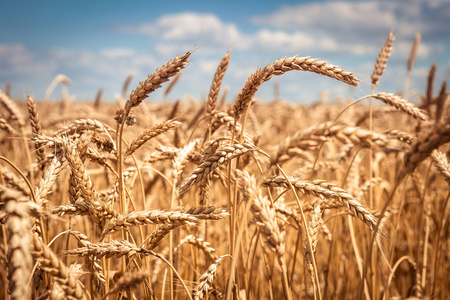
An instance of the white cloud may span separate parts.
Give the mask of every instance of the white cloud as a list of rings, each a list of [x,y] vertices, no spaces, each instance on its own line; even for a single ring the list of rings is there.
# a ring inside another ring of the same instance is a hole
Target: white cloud
[[[325,52],[344,52],[359,55],[365,54],[369,51],[376,51],[373,46],[362,43],[344,43],[336,36],[328,34],[318,33],[306,26],[295,26],[302,24],[291,23],[285,28],[269,21],[272,18],[276,19],[281,18],[276,12],[265,25],[273,25],[280,29],[262,28],[253,33],[245,32],[243,28],[239,28],[234,24],[224,22],[215,15],[195,13],[180,13],[169,15],[165,15],[150,23],[146,23],[135,26],[122,26],[118,28],[120,32],[128,34],[141,34],[149,36],[155,43],[154,49],[160,54],[174,55],[198,45],[201,54],[222,54],[230,47],[236,50],[254,51],[270,53],[292,54],[301,52],[305,50],[319,49]],[[282,16],[281,24],[285,20],[289,21],[294,17]],[[303,23],[301,18],[292,19]],[[288,13],[292,13],[289,8]]]
[[[203,14],[191,12],[185,12],[176,14],[164,15],[154,22],[146,23],[136,26],[120,26],[119,31],[126,33],[138,33],[150,36],[158,42],[188,46],[187,50],[197,45],[201,46],[203,52],[214,52],[214,49],[219,49],[223,51],[232,46],[240,34],[236,25],[231,23],[225,23],[215,15],[211,14]],[[166,51],[169,50],[173,55],[175,48],[166,46],[159,49]]]
[[[336,1],[316,3],[314,2],[290,6],[284,6],[270,14],[265,16],[256,16],[252,18],[253,22],[261,26],[268,26],[290,30],[301,29],[305,31],[305,27],[312,31],[331,33],[339,35],[350,34],[354,37],[367,40],[375,36],[384,35],[391,29],[404,35],[413,35],[418,30],[422,31],[424,35],[434,35],[438,32],[448,37],[450,33],[450,26],[442,26],[450,17],[450,1],[434,0],[435,1],[419,0],[401,1],[386,1],[364,1],[360,2],[346,1]]]
[[[102,49],[99,54],[110,59],[130,58],[131,57],[135,55],[136,55],[136,51],[132,49],[128,48],[110,48],[106,49]]]
[[[244,42],[236,46],[237,49],[243,49],[252,51],[277,53],[286,54],[304,53],[305,50],[315,50],[315,52],[324,53],[346,53],[358,55],[361,55],[373,52],[375,49],[373,45],[361,44],[355,43],[351,44],[347,43],[342,43],[331,35],[327,36],[321,35],[312,35],[307,32],[295,31],[294,32],[281,30],[275,30],[263,29],[258,31],[254,34],[245,36]]]
[[[450,38],[450,26],[445,26],[450,18],[450,1],[439,1],[411,0],[409,1],[370,1],[356,2],[350,1],[314,2],[290,6],[284,6],[268,15],[252,17],[252,23],[274,30],[283,30],[294,35],[299,31],[314,37],[317,48],[326,47],[333,51],[347,51],[351,53],[360,55],[373,53],[374,49],[373,45],[376,41],[380,41],[380,46],[392,28],[397,38],[396,43],[400,44],[412,39],[417,31],[422,32],[422,55],[428,54],[432,44],[438,44]],[[409,50],[402,47],[402,54],[407,56]],[[320,42],[327,39],[333,42],[328,45]]]
[[[14,76],[32,73],[46,73],[54,68],[54,65],[51,63],[46,63],[38,59],[38,53],[32,53],[26,49],[23,45],[17,44],[9,45],[11,44],[0,44],[0,75],[5,76],[14,75]],[[10,74],[11,70],[15,74]]]
[[[381,8],[382,4],[378,2],[351,2],[335,1],[337,2],[314,3],[310,3],[291,6],[284,6],[278,10],[266,16],[257,16],[253,18],[253,22],[261,26],[268,26],[290,30],[307,30],[312,32],[334,34],[339,35],[361,33],[369,34],[375,31],[387,31],[395,22],[396,17],[392,11],[386,11]]]
[[[267,51],[268,52],[274,51],[278,52],[281,50],[291,52],[296,51],[297,53],[300,49],[309,48],[313,46],[315,42],[315,39],[308,35],[300,32],[296,32],[292,33],[280,30],[275,31],[271,30],[264,29],[260,30],[253,35],[248,35],[242,42],[235,47],[239,48],[251,50]]]

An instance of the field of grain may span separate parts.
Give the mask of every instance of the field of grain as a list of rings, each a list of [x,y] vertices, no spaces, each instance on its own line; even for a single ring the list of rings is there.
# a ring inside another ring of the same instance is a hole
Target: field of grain
[[[0,271],[0,298],[9,299],[402,299],[446,299],[450,293],[450,266],[449,199],[450,169],[447,159],[450,137],[446,83],[434,83],[435,64],[430,70],[427,89],[420,98],[408,100],[409,74],[401,96],[378,91],[378,81],[385,70],[395,38],[391,33],[380,51],[371,77],[372,93],[359,99],[323,100],[305,106],[276,99],[260,101],[256,92],[261,85],[287,72],[305,71],[311,76],[325,76],[351,86],[359,86],[360,80],[351,72],[309,57],[285,57],[254,71],[241,91],[227,91],[221,86],[232,53],[226,53],[220,61],[205,101],[190,97],[174,101],[151,99],[153,91],[161,87],[169,100],[171,85],[184,78],[179,76],[194,54],[190,51],[174,58],[152,73],[129,93],[129,79],[125,81],[122,96],[115,101],[101,101],[101,94],[90,102],[73,102],[66,94],[57,102],[37,100],[28,95],[24,99],[12,100],[7,89],[0,92]],[[408,74],[414,69],[414,45],[408,63]],[[60,75],[52,85],[68,80]]]

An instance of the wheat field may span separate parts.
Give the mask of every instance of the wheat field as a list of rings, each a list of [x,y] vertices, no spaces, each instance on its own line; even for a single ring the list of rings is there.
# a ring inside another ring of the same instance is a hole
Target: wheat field
[[[240,91],[227,91],[222,82],[232,55],[230,51],[220,59],[206,100],[202,101],[190,96],[176,101],[155,101],[150,94],[159,88],[164,89],[164,98],[170,99],[170,91],[196,52],[189,51],[172,59],[152,73],[129,93],[130,77],[125,81],[122,94],[115,102],[101,100],[101,90],[93,101],[75,102],[67,95],[55,102],[35,99],[28,94],[25,99],[11,100],[8,88],[0,91],[0,254],[1,259],[0,298],[7,299],[415,299],[446,299],[450,293],[450,265],[449,200],[450,169],[447,158],[450,135],[446,82],[433,91],[435,64],[430,69],[426,91],[417,99],[408,99],[410,73],[413,69],[418,40],[414,42],[407,66],[404,91],[398,95],[378,90],[377,85],[387,65],[395,37],[391,32],[376,59],[370,83],[363,83],[351,72],[314,58],[294,56],[281,58],[254,72]],[[370,85],[371,93],[358,99],[321,100],[311,104],[294,104],[276,98],[262,101],[256,97],[258,88],[273,78],[292,71],[305,71],[311,76],[324,76],[350,86]],[[64,76],[58,76],[49,88],[69,80]]]

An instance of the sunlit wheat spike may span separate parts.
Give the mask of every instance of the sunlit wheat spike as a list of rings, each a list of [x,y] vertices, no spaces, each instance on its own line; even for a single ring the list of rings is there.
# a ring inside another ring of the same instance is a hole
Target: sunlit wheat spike
[[[343,206],[348,208],[352,213],[352,214],[360,219],[369,226],[372,231],[377,225],[377,220],[375,216],[367,210],[365,206],[360,203],[357,199],[350,195],[344,190],[333,185],[324,180],[300,180],[299,178],[289,177],[289,180],[295,188],[305,194],[311,194],[324,200],[331,199],[337,199]],[[264,181],[263,186],[269,186],[289,188],[289,182],[282,176],[268,178]]]
[[[262,83],[270,80],[273,75],[281,75],[286,72],[294,70],[312,72],[338,80],[353,86],[358,86],[358,79],[351,73],[328,63],[324,61],[307,57],[292,56],[276,60],[274,63],[268,65],[264,68],[259,69],[249,77],[245,85],[237,97],[231,113],[236,118],[246,111],[249,105]]]
[[[380,100],[385,103],[405,112],[414,118],[424,121],[429,121],[429,117],[419,108],[413,104],[402,98],[391,93],[379,93],[377,94],[371,95],[376,99]]]
[[[210,90],[208,97],[207,108],[207,113],[210,114],[216,107],[219,94],[223,79],[223,78],[228,67],[229,62],[231,57],[231,52],[227,52],[223,57],[220,62],[217,68],[211,85]]]
[[[180,125],[181,123],[177,121],[172,120],[168,120],[168,121],[163,122],[154,126],[154,127],[147,129],[140,133],[130,144],[126,152],[125,151],[125,156],[129,156],[131,155],[146,142],[151,139],[163,133]]]
[[[372,83],[374,86],[378,85],[379,80],[383,73],[390,55],[395,37],[391,31],[389,35],[380,51],[376,61],[373,73],[371,77]]]
[[[180,56],[177,55],[174,59],[169,61],[166,65],[163,65],[153,73],[148,75],[148,76],[144,81],[139,83],[135,90],[132,91],[130,95],[130,99],[126,102],[125,107],[125,116],[127,116],[131,108],[138,106],[141,102],[147,98],[150,93],[157,89],[161,87],[161,84],[168,81],[170,77],[174,76],[181,70],[186,67],[189,61],[188,58],[193,52],[189,51],[184,54]]]
[[[208,293],[212,287],[212,285],[217,268],[220,263],[227,255],[218,258],[214,263],[209,266],[207,270],[199,279],[199,283],[194,294],[194,299],[196,300],[205,299],[205,297]]]
[[[63,289],[67,297],[73,297],[77,299],[86,299],[86,292],[79,281],[73,275],[68,268],[54,252],[45,245],[42,242],[36,235],[33,235],[33,245],[34,249],[33,254],[34,257],[39,260],[41,268],[47,272],[53,275],[60,284]]]
[[[245,143],[241,144],[234,144],[230,146],[223,148],[219,150],[214,154],[210,156],[197,167],[182,183],[178,188],[180,196],[187,192],[194,184],[203,181],[212,172],[220,166],[226,163],[235,157],[240,156],[247,153],[251,151],[261,151],[256,148],[252,145]]]

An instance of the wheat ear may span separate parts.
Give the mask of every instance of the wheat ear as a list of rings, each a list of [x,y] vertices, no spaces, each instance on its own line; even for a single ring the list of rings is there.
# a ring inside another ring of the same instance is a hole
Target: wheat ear
[[[230,215],[227,210],[221,208],[213,207],[195,207],[183,212],[194,216],[200,220],[219,220]],[[148,239],[146,243],[146,248],[150,249],[154,249],[166,235],[176,228],[183,224],[176,223],[178,224],[171,223],[169,224],[163,224],[157,227],[152,233]]]
[[[58,176],[62,170],[63,164],[63,160],[61,155],[55,155],[53,160],[51,162],[42,176],[38,186],[35,191],[37,203],[42,204],[46,199],[49,192],[52,186],[56,180]]]
[[[352,73],[341,69],[324,61],[320,61],[309,57],[304,57],[292,56],[287,58],[278,59],[273,63],[268,65],[264,68],[258,70],[248,78],[246,83],[237,97],[234,105],[232,109],[232,113],[236,119],[245,111],[246,111],[253,98],[261,84],[269,80],[274,75],[281,75],[286,72],[294,70],[312,72],[335,79],[353,86],[358,86],[358,80]]]
[[[174,248],[173,253],[176,253],[183,244],[188,244],[192,245],[201,250],[213,261],[217,260],[218,258],[216,254],[216,250],[215,249],[211,247],[210,243],[206,242],[203,238],[196,236],[192,235],[188,235],[180,241],[178,245]]]
[[[106,279],[103,273],[103,267],[102,267],[100,259],[94,256],[90,257],[85,257],[85,264],[91,268],[95,281],[96,286],[100,288],[100,285],[105,285]],[[75,237],[78,241],[78,246],[81,247],[87,247],[92,244],[87,236],[77,231],[70,231],[69,233]]]
[[[405,112],[414,118],[427,122],[429,121],[429,117],[419,108],[413,104],[402,98],[391,93],[385,93],[381,93],[370,95],[374,98],[380,100],[385,103],[396,108]]]
[[[0,116],[0,128],[1,130],[5,130],[9,135],[15,135],[17,134],[13,128],[4,118]]]
[[[72,274],[64,263],[60,260],[56,254],[45,245],[42,242],[37,236],[38,235],[33,235],[33,244],[34,248],[33,255],[35,258],[39,260],[41,269],[45,270],[54,276],[61,285],[65,293],[69,297],[73,297],[77,299],[86,299],[86,294],[84,289],[81,284]]]
[[[126,117],[132,108],[138,106],[143,100],[147,98],[150,93],[157,89],[161,87],[161,84],[168,81],[170,77],[174,76],[187,65],[189,61],[188,59],[192,52],[190,50],[181,56],[177,55],[174,59],[169,61],[167,64],[162,66],[153,73],[148,75],[148,76],[144,81],[139,83],[135,90],[131,92],[129,100],[126,102],[124,116]]]
[[[313,126],[307,129],[299,131],[292,136],[287,138],[282,144],[278,146],[275,154],[271,155],[271,164],[275,165],[284,154],[288,153],[289,149],[298,148],[305,150],[309,148],[316,147],[321,143],[327,141],[329,137],[334,137],[346,144],[350,143],[366,147],[375,146],[382,147],[386,145],[386,137],[382,134],[377,133],[357,127],[348,126],[343,124],[336,124],[333,122],[328,122]]]
[[[12,99],[1,90],[0,91],[0,104],[2,104],[5,109],[9,112],[12,120],[16,121],[18,125],[22,128],[25,127],[25,122],[22,114],[17,106]]]
[[[32,131],[34,135],[38,134],[42,134],[42,131],[39,118],[37,111],[35,100],[29,95],[27,95],[27,104]],[[44,158],[44,152],[42,147],[37,143],[35,143],[36,155],[38,159],[38,163],[41,163]],[[44,166],[42,164],[41,166],[41,171]]]
[[[24,202],[20,202],[18,198],[1,197],[1,200],[6,201],[5,210],[8,215],[6,223],[6,228],[9,230],[10,234],[8,241],[8,250],[7,254],[9,289],[11,292],[11,299],[31,299],[31,290],[27,283],[28,278],[30,278],[32,271],[32,258],[30,246],[30,231],[31,227],[29,218],[28,209]]]
[[[172,120],[168,120],[168,121],[163,122],[149,129],[147,129],[140,133],[139,136],[134,139],[130,144],[126,152],[125,153],[125,157],[131,155],[147,141],[167,131],[176,127],[181,124],[180,122]]]
[[[409,58],[407,64],[407,70],[410,71],[412,70],[417,54],[417,51],[421,40],[421,36],[420,32],[417,32],[415,35],[414,41],[411,49]]]
[[[215,274],[218,266],[223,259],[230,255],[225,255],[220,257],[214,262],[214,263],[209,266],[207,270],[199,279],[199,283],[194,294],[194,299],[196,300],[205,299],[208,293],[212,288],[212,282],[213,284]]]
[[[262,151],[247,143],[242,144],[235,144],[221,149],[214,154],[210,156],[197,167],[181,184],[178,189],[181,196],[189,190],[192,186],[194,184],[205,180],[208,175],[220,166],[226,163],[232,159],[236,157],[240,156],[251,151]]]
[[[444,81],[441,86],[441,88],[438,97],[436,101],[436,111],[435,116],[436,122],[439,122],[441,119],[442,115],[444,111],[445,104],[448,97],[447,88],[447,81]]]
[[[288,177],[294,187],[298,190],[307,195],[313,195],[324,200],[330,199],[335,199],[339,201],[341,205],[348,208],[352,214],[360,219],[369,226],[369,227],[373,231],[377,224],[377,218],[371,213],[356,199],[344,190],[333,185],[323,180],[315,180],[311,181],[307,180],[301,180],[295,177]],[[289,184],[283,176],[276,177],[269,177],[263,184],[263,186],[268,186],[289,188]]]
[[[308,240],[307,242],[308,236],[304,241],[304,246],[303,244],[305,258],[306,262],[306,266],[311,278],[315,290],[317,288],[314,277],[314,272],[312,260],[315,260],[315,256],[318,240],[318,236],[320,227],[322,220],[320,206],[316,205],[312,214],[310,223],[308,224],[307,233],[311,241],[311,246],[313,253],[309,253]]]
[[[374,86],[378,85],[379,80],[383,73],[390,55],[395,37],[392,32],[390,32],[388,37],[385,42],[380,51],[376,61],[372,76],[371,75],[372,85]]]
[[[58,136],[64,135],[68,136],[72,135],[76,133],[81,133],[85,131],[106,132],[106,129],[104,125],[100,122],[96,120],[88,119],[79,119],[81,120],[77,120],[72,124],[66,127],[60,129],[53,133],[53,137]]]
[[[124,274],[123,274],[121,278],[117,281],[116,285],[105,294],[101,299],[105,299],[110,295],[117,293],[117,292],[125,289],[134,287],[142,282],[151,275],[150,271],[146,270],[142,270],[138,271],[128,272]]]
[[[398,178],[401,179],[409,173],[413,171],[420,163],[428,157],[433,150],[446,143],[450,142],[450,125],[447,119],[440,122],[426,132],[424,132],[410,148],[404,157],[404,166],[402,170],[398,173]]]
[[[222,58],[218,66],[214,75],[213,81],[211,85],[208,97],[207,106],[207,114],[211,114],[212,111],[214,111],[217,104],[217,102],[220,90],[222,84],[223,78],[228,67],[229,62],[231,57],[231,52],[227,52]]]
[[[435,149],[435,150],[432,151],[431,156],[435,166],[438,170],[444,177],[448,184],[450,184],[450,167],[447,158],[446,154],[443,153]]]

